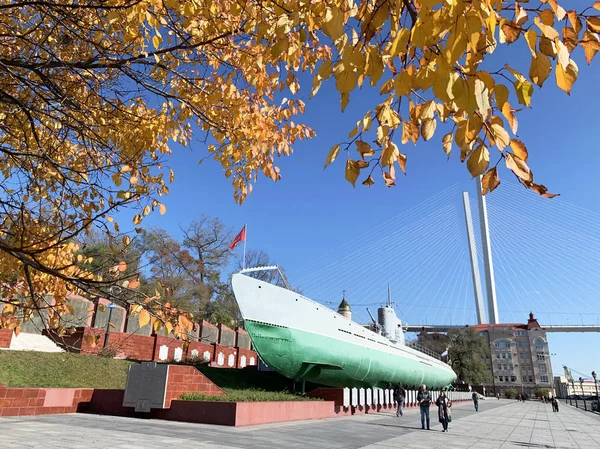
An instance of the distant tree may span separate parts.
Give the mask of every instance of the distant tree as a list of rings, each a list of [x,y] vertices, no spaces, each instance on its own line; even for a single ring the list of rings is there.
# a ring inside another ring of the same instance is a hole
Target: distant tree
[[[485,339],[476,331],[472,328],[466,328],[468,329],[454,330],[448,333],[451,344],[449,351],[449,362],[454,370],[457,374],[459,380],[465,382],[475,385],[479,385],[487,379],[489,374],[487,363],[485,361],[490,353],[490,349]]]
[[[441,333],[431,333],[423,332],[418,335],[417,339],[417,343],[422,346],[432,351],[437,354],[442,354],[451,345],[450,338],[447,334]]]
[[[537,398],[548,397],[549,397],[551,393],[551,390],[549,389],[538,389],[535,391],[535,395]]]

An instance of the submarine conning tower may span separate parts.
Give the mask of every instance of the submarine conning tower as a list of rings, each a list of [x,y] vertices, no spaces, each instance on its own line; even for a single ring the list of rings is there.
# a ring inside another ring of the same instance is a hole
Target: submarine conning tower
[[[378,308],[378,322],[381,327],[381,335],[389,339],[393,343],[404,345],[405,343],[404,334],[402,330],[402,321],[397,317],[394,309],[391,305],[390,289],[388,284],[388,295],[387,304],[383,307]]]

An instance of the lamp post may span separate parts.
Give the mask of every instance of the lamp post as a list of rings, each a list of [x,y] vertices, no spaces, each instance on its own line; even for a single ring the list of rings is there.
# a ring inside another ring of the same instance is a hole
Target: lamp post
[[[585,395],[583,387],[583,383],[584,381],[582,377],[579,377],[580,387],[581,387],[584,405],[584,408],[587,412],[587,407],[585,399]]]
[[[597,376],[597,375],[595,371],[591,371],[593,372],[591,373],[594,380],[595,388],[596,392],[597,400],[599,399],[598,396]]]

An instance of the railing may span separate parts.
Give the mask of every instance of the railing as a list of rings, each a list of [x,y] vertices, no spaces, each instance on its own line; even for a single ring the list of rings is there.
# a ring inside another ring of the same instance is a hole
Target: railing
[[[435,358],[439,360],[442,360],[440,355],[433,351],[413,341],[408,341],[410,342],[406,342],[406,346],[414,349],[425,354]]]
[[[565,402],[570,405],[587,411],[595,413],[600,414],[600,404],[598,400],[594,399],[566,399]]]

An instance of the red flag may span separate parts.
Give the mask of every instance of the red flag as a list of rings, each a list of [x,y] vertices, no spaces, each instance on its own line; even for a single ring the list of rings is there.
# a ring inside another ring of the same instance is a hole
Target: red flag
[[[237,244],[238,243],[246,240],[246,226],[245,224],[243,228],[239,233],[233,240],[229,248],[231,250],[233,250]]]

